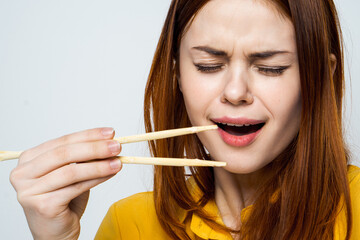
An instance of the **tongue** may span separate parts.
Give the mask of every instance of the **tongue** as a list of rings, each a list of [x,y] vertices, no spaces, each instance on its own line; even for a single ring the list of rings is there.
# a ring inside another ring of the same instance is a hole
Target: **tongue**
[[[221,128],[228,133],[232,135],[240,136],[250,134],[255,132],[260,129],[263,125],[264,124],[257,124],[255,125],[246,126],[238,127],[234,126],[222,125],[222,127]]]

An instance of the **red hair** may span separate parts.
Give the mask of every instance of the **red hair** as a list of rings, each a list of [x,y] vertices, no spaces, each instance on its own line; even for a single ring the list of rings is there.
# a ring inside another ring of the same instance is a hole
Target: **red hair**
[[[190,214],[196,213],[210,226],[220,231],[228,231],[239,234],[244,239],[261,239],[265,236],[269,239],[332,239],[335,220],[338,214],[339,204],[343,203],[347,214],[347,233],[346,240],[350,238],[352,220],[350,196],[347,175],[348,156],[342,133],[342,104],[344,89],[343,55],[340,26],[333,0],[269,0],[280,12],[291,20],[295,28],[301,84],[302,108],[300,129],[297,135],[285,150],[267,166],[274,175],[258,190],[257,198],[250,216],[240,229],[232,230],[218,224],[202,208],[209,201],[215,198],[214,176],[212,168],[190,167],[191,174],[203,194],[199,201],[194,200],[186,184],[187,175],[184,167],[172,167],[156,166],[154,172],[154,197],[156,212],[162,226],[172,239],[190,239],[186,233],[184,224],[179,221],[176,209],[180,207]],[[144,107],[145,128],[147,132],[191,126],[185,107],[183,97],[178,86],[176,76],[178,72],[178,53],[181,39],[196,14],[209,1],[172,0],[154,57],[145,92]],[[157,157],[199,158],[204,160],[208,157],[202,144],[196,135],[178,137],[149,142],[151,154]],[[336,57],[337,63],[334,74],[332,74],[331,53]],[[279,191],[277,200],[269,205],[269,200],[275,191]]]

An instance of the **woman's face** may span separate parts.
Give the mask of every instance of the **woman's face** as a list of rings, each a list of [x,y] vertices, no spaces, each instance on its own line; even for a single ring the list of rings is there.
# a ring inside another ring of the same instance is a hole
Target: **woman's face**
[[[273,6],[262,1],[242,0],[213,0],[206,4],[202,10],[197,14],[188,31],[184,34],[180,47],[180,69],[179,84],[184,97],[186,108],[192,125],[210,125],[215,123],[220,127],[218,131],[209,131],[198,134],[201,141],[210,153],[213,159],[227,162],[226,170],[236,173],[249,173],[257,171],[269,163],[285,149],[296,135],[299,129],[301,106],[300,81],[294,28],[289,19],[279,13]]]

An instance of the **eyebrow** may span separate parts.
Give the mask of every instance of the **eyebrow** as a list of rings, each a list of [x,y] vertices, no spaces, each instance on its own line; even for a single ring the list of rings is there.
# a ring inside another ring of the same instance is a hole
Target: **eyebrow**
[[[263,52],[259,52],[251,53],[249,56],[250,59],[265,59],[275,56],[273,55],[282,54],[291,53],[287,51],[265,51]]]
[[[193,49],[197,49],[195,50],[203,51],[211,55],[215,56],[226,57],[228,56],[226,52],[221,50],[217,50],[206,46],[198,46],[191,48]]]
[[[274,56],[278,54],[283,54],[290,53],[289,51],[277,50],[268,50],[270,51],[256,52],[249,54],[248,58],[252,60],[262,59],[266,59]],[[225,51],[219,50],[205,46],[198,46],[191,48],[194,49],[205,52],[211,55],[219,57],[228,57],[228,55]]]

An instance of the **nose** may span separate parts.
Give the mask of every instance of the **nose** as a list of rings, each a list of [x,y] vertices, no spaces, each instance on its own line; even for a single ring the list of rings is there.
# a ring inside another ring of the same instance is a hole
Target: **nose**
[[[247,72],[238,70],[228,74],[222,95],[221,100],[224,103],[229,103],[233,105],[251,104],[252,103],[254,99],[252,94],[249,88],[249,76]]]

